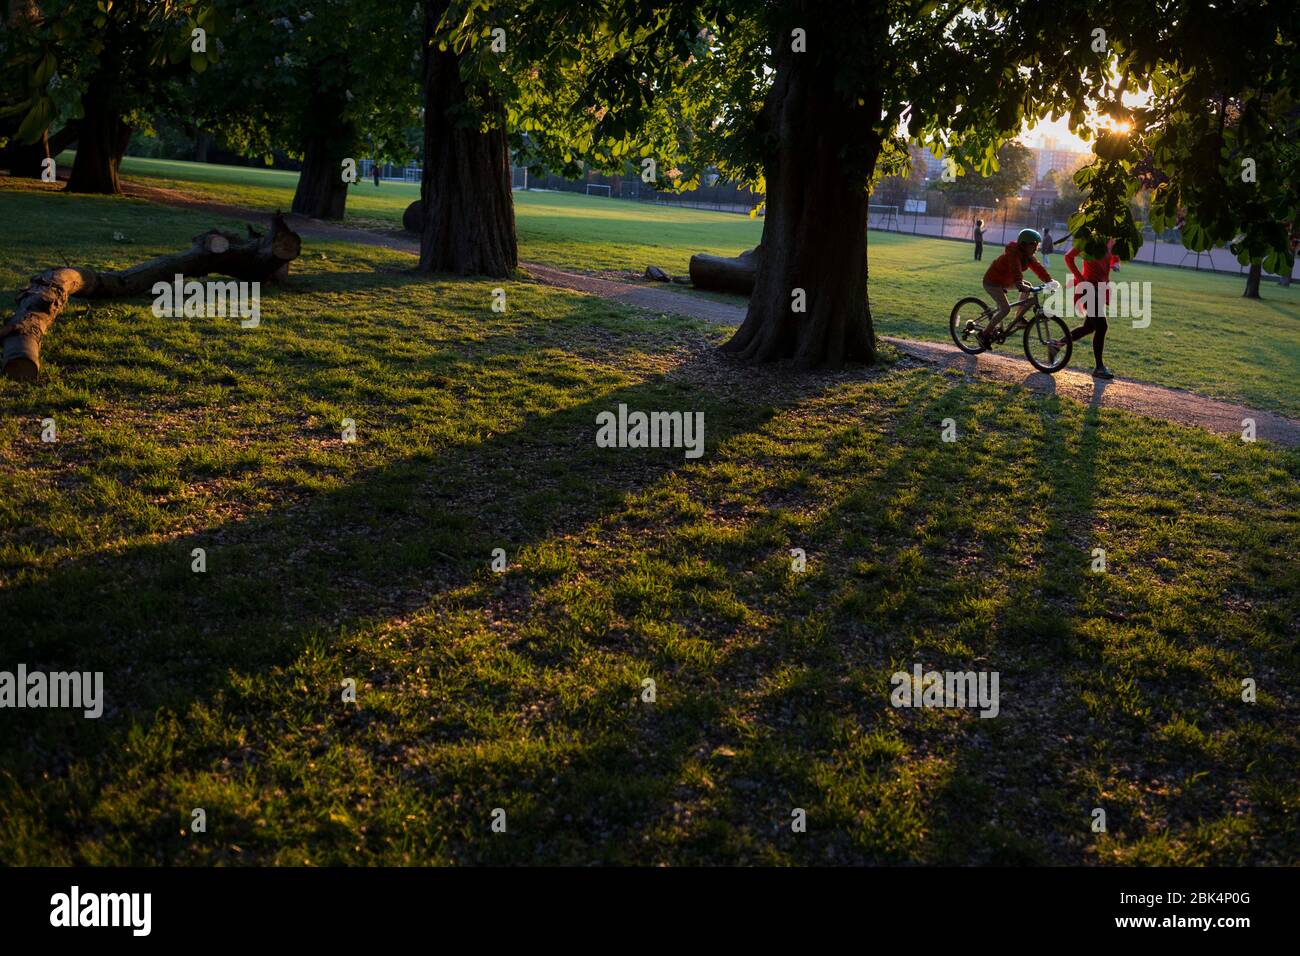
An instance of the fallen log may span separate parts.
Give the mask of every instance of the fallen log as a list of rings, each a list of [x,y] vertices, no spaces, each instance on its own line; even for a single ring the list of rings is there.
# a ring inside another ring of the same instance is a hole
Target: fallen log
[[[122,270],[98,272],[89,268],[73,267],[52,268],[32,278],[28,287],[18,293],[16,311],[0,328],[0,339],[3,343],[3,372],[8,378],[32,382],[39,375],[41,342],[70,298],[95,299],[127,298],[149,292],[158,281],[171,282],[177,274],[190,278],[216,273],[247,281],[281,281],[287,274],[288,264],[301,253],[301,240],[277,211],[269,235],[263,235],[249,226],[247,238],[231,232],[213,229],[194,237],[189,250],[157,258]]]
[[[742,253],[734,258],[720,257],[707,254],[697,254],[691,257],[689,267],[691,281],[695,287],[708,290],[734,293],[749,296],[753,291],[762,245]]]
[[[408,205],[403,214],[403,227],[405,231],[420,235],[423,230],[423,206],[421,200],[416,200]]]

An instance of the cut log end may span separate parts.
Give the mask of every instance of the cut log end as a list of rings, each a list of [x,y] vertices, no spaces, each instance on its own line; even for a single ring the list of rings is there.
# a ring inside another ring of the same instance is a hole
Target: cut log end
[[[3,370],[6,378],[14,381],[25,382],[32,382],[37,379],[39,371],[38,362],[26,356],[17,356],[13,358],[5,357]]]
[[[405,231],[419,235],[423,230],[423,206],[421,200],[416,200],[408,205],[403,215],[403,227]]]
[[[270,237],[252,236],[248,238],[214,229],[195,237],[190,250],[169,256],[160,257],[124,270],[99,273],[86,268],[56,267],[33,277],[28,287],[19,293],[16,310],[0,329],[3,340],[3,374],[12,380],[34,382],[39,376],[41,343],[70,298],[127,298],[145,293],[158,281],[169,282],[176,273],[194,277],[216,273],[247,281],[284,281],[290,262],[301,253],[301,239],[277,212]]]
[[[752,294],[755,284],[762,246],[745,252],[734,258],[720,257],[702,253],[691,257],[689,265],[690,278],[695,287],[707,290],[731,293],[748,296]]]
[[[39,341],[29,337],[12,334],[3,339],[3,369],[5,376],[12,380],[27,382],[34,381],[39,374]]]

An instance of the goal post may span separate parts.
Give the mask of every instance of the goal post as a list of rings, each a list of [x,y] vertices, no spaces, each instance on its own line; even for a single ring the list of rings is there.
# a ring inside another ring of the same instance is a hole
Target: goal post
[[[869,204],[868,228],[885,231],[899,231],[898,216],[898,206],[892,205]]]
[[[942,235],[949,238],[973,240],[976,220],[984,220],[984,242],[986,246],[1001,244],[994,241],[993,229],[1001,227],[1000,212],[996,207],[974,205],[950,206],[944,219]]]
[[[610,186],[606,185],[591,183],[586,183],[586,193],[588,196],[593,195],[593,189],[598,190],[604,190],[603,194],[601,193],[596,193],[596,195],[603,195],[608,198],[612,197],[612,191]]]

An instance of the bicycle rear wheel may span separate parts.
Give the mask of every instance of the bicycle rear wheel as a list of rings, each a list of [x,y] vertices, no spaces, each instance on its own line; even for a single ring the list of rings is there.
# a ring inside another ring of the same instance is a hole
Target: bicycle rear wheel
[[[979,340],[978,333],[985,328],[993,313],[993,308],[976,297],[966,297],[957,302],[950,315],[950,334],[957,347],[968,354],[979,354],[987,349]]]
[[[1024,332],[1024,349],[1026,356],[1036,369],[1049,374],[1053,374],[1065,367],[1069,361],[1073,350],[1068,327],[1061,318],[1044,314],[1039,314],[1031,318]]]

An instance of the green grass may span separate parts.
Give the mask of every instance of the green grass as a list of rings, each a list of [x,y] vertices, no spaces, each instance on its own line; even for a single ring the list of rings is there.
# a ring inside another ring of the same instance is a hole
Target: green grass
[[[108,706],[98,722],[57,711],[6,711],[0,762],[0,859],[13,863],[1211,863],[1292,863],[1300,854],[1300,662],[1294,640],[1300,620],[1300,455],[903,364],[803,377],[731,366],[711,349],[727,331],[676,319],[648,321],[608,303],[522,282],[507,282],[508,312],[490,311],[492,282],[417,278],[405,257],[376,248],[312,243],[285,288],[265,292],[260,329],[227,320],[154,318],[146,300],[70,306],[45,344],[46,377],[34,387],[0,382],[0,664],[104,671]],[[120,266],[182,245],[213,217],[137,203],[16,190],[0,189],[0,286],[61,258]],[[597,449],[595,414],[618,406],[705,412],[707,453],[695,462],[676,450]],[[999,672],[1001,714],[891,708],[889,675],[912,667]],[[1095,547],[1106,549],[1109,573],[1088,573]],[[788,549],[807,551],[807,572],[792,574]],[[791,833],[791,809],[807,810],[808,833]],[[206,809],[207,833],[188,832],[193,808]],[[1092,808],[1107,809],[1108,833],[1092,833]],[[340,702],[344,679],[357,680],[358,704]],[[56,419],[59,442],[40,442],[44,418]],[[959,441],[939,442],[943,419],[956,420]],[[511,562],[504,575],[488,569],[498,546]],[[207,573],[191,572],[192,549],[206,549]],[[356,419],[358,441],[340,440],[342,418]],[[1257,703],[1239,699],[1245,677],[1258,682]],[[507,811],[507,833],[491,833],[493,809]],[[643,679],[656,681],[656,703],[641,701]]]
[[[729,256],[758,242],[762,222],[745,216],[605,199],[563,192],[517,191],[514,195],[522,259],[582,270],[632,270],[643,273],[647,264],[657,264],[672,272],[686,273],[690,255],[700,251]],[[261,168],[235,167],[128,157],[122,163],[123,176],[146,185],[180,190],[209,200],[264,209],[290,208],[298,173]],[[350,186],[345,217],[346,225],[387,229],[399,228],[406,206],[419,198],[419,184],[385,182],[378,188],[369,180]]]
[[[1300,417],[1300,285],[1285,289],[1267,282],[1260,302],[1241,299],[1242,278],[1130,263],[1117,278],[1150,283],[1150,327],[1133,329],[1130,319],[1115,319],[1107,339],[1107,363],[1123,376],[1184,389]],[[574,269],[643,272],[648,263],[682,274],[696,251],[731,256],[758,243],[762,223],[738,215],[641,204],[565,193],[515,192],[521,259]],[[875,232],[870,236],[870,297],[877,329],[881,334],[948,342],[947,315],[958,298],[980,292],[984,264],[972,262],[969,244]],[[129,178],[230,203],[266,208],[289,208],[297,174],[281,171],[128,158],[122,167]],[[418,186],[386,183],[378,189],[366,181],[349,189],[348,218],[351,225],[394,228],[407,204],[418,197]],[[1076,348],[1075,367],[1091,367],[1091,346],[1086,340]],[[1066,271],[1059,257],[1053,259],[1053,274],[1064,280]]]
[[[1261,301],[1242,299],[1243,278],[1131,263],[1123,265],[1117,279],[1150,284],[1150,326],[1134,329],[1132,319],[1112,318],[1106,341],[1106,364],[1124,377],[1190,390],[1300,417],[1300,287],[1283,288],[1265,282]],[[988,262],[971,262],[971,245],[892,234],[870,234],[870,299],[878,330],[884,334],[950,342],[947,323],[952,304],[963,295],[983,295],[980,281]],[[1074,368],[1092,368],[1091,339],[1075,343]],[[1068,274],[1060,256],[1053,256],[1049,273],[1063,281]],[[1020,342],[1014,339],[1003,348],[1019,354]]]

